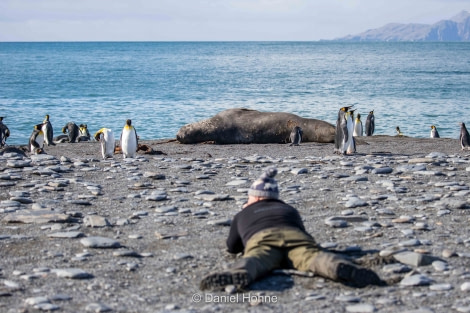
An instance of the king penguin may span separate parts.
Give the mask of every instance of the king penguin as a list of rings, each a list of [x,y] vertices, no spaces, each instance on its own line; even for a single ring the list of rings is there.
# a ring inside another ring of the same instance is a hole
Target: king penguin
[[[73,122],[68,122],[62,129],[62,133],[66,134],[67,132],[68,134],[69,142],[74,144],[79,134],[79,129],[77,125]]]
[[[432,125],[431,127],[430,138],[440,138],[437,128],[436,129],[435,125]]]
[[[353,136],[354,128],[354,120],[353,122],[354,111],[350,111],[346,113],[347,133],[348,134],[346,144],[345,151],[346,149],[346,154],[352,154],[356,152],[356,149],[355,140]]]
[[[87,141],[91,140],[91,137],[87,127],[87,124],[80,124],[79,127],[79,136],[77,139],[78,142],[83,141]]]
[[[361,116],[358,112],[356,119],[355,118],[354,129],[353,136],[357,137],[358,136],[363,136],[363,127],[361,119],[360,120]]]
[[[100,141],[101,146],[101,150],[103,159],[110,158],[112,158],[114,154],[115,144],[115,140],[114,135],[112,130],[107,128],[101,128],[100,130],[95,133],[94,137],[96,141]]]
[[[0,117],[0,147],[4,147],[6,143],[7,138],[10,136],[10,132],[8,128],[3,122],[4,116]]]
[[[367,136],[372,136],[375,130],[375,120],[374,111],[370,111],[370,112],[367,117],[365,126],[366,130],[365,129],[366,135]]]
[[[460,125],[461,126],[460,133],[460,139],[461,149],[463,150],[468,149],[466,150],[470,150],[470,136],[468,131],[466,128],[465,123],[461,122]]]
[[[398,125],[396,128],[396,134],[397,132],[396,136],[403,137],[404,135],[401,131]]]
[[[334,152],[340,154],[345,154],[346,152],[346,142],[348,138],[347,118],[346,113],[348,112],[349,108],[350,107],[343,107],[338,111],[338,115],[336,123],[335,134],[335,148]]]
[[[30,152],[36,154],[37,154],[41,153],[44,145],[44,134],[42,130],[43,124],[39,124],[35,125],[32,133],[29,139]]]
[[[123,155],[123,158],[134,158],[136,154],[138,146],[138,140],[137,133],[135,129],[131,124],[131,120],[127,118],[126,123],[126,124],[123,129],[120,138],[120,142]]]
[[[297,146],[301,143],[303,132],[300,126],[295,126],[292,130],[290,134],[290,139],[291,143],[290,146],[295,145],[293,146]]]
[[[42,128],[44,135],[44,139],[45,143],[49,146],[51,145],[55,145],[55,143],[53,141],[53,128],[51,123],[50,122],[49,117],[50,119],[49,115],[46,115],[42,125],[43,125]]]

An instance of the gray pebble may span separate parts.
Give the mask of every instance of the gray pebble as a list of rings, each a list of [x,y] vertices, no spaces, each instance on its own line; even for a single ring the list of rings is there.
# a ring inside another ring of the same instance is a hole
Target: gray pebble
[[[41,303],[36,305],[33,307],[42,311],[55,311],[60,309],[60,307],[54,304],[50,303]]]
[[[31,161],[29,160],[8,160],[6,166],[12,168],[22,168],[27,167],[31,165]]]
[[[245,180],[234,180],[227,183],[226,182],[226,186],[238,186],[243,185],[249,183],[249,181],[244,179]]]
[[[42,296],[38,296],[36,297],[32,297],[25,299],[25,304],[33,306],[42,303],[50,303],[50,299],[46,297]]]
[[[420,286],[429,285],[432,283],[432,279],[431,279],[424,275],[420,274],[416,274],[414,275],[405,277],[400,283],[401,286]]]
[[[383,267],[382,270],[387,273],[404,273],[409,272],[412,270],[409,266],[402,264],[398,263],[394,263],[392,264],[388,264]]]
[[[176,260],[191,259],[193,258],[193,256],[189,254],[185,253],[177,253],[179,254],[175,254],[173,258]]]
[[[177,211],[177,207],[175,206],[166,206],[162,207],[157,207],[155,210],[156,213],[164,214],[166,213],[173,212]]]
[[[93,275],[81,269],[77,268],[67,268],[65,269],[54,269],[53,271],[57,276],[62,278],[79,279],[88,279],[93,278]]]
[[[430,255],[427,255],[415,252],[407,251],[402,252],[393,254],[394,259],[401,263],[413,266],[424,266],[432,264],[432,262],[436,260],[437,258]]]
[[[307,295],[304,300],[307,301],[317,301],[326,299],[327,298],[323,295],[317,294],[310,294],[312,295]]]
[[[354,208],[358,207],[367,206],[367,202],[364,201],[357,197],[350,197],[345,204],[346,207],[349,208]]]
[[[461,284],[460,289],[462,291],[470,291],[470,282],[465,282]]]
[[[336,228],[343,228],[348,226],[348,223],[343,219],[335,217],[330,217],[325,220],[325,224],[331,227]]]
[[[84,234],[84,233],[76,231],[69,231],[67,232],[60,232],[49,234],[48,233],[48,237],[53,238],[78,238],[86,236]]]
[[[120,257],[140,257],[142,256],[138,253],[134,251],[126,249],[121,249],[113,252],[113,256]]]
[[[104,217],[103,217],[96,215],[87,215],[83,220],[84,225],[88,227],[107,227],[111,226],[111,223]]]
[[[167,199],[167,194],[164,192],[159,192],[157,193],[153,193],[145,198],[146,200],[151,201],[162,201]]]
[[[393,172],[393,169],[390,167],[383,167],[379,168],[375,168],[375,169],[371,171],[371,173],[376,174],[389,174]]]
[[[86,306],[85,310],[89,312],[101,313],[104,312],[109,312],[113,310],[112,308],[104,304],[100,303],[91,303]]]
[[[227,200],[231,197],[230,196],[229,194],[199,194],[201,195],[194,196],[198,199],[205,201],[222,201]]]
[[[463,313],[469,313],[470,311],[470,306],[455,306],[455,310],[458,312]],[[433,311],[432,313],[434,313]]]
[[[306,168],[295,168],[291,170],[291,173],[295,175],[306,174],[308,173],[308,169]]]
[[[447,291],[453,289],[453,286],[451,284],[445,283],[441,283],[443,284],[434,284],[430,285],[430,290],[435,291]]]
[[[365,304],[359,304],[346,306],[346,310],[347,312],[358,313],[371,313],[376,312],[376,308],[371,304],[363,303]]]
[[[344,302],[357,303],[361,301],[361,298],[356,296],[346,295],[342,295],[335,297],[335,300],[342,302]]]
[[[447,263],[439,260],[437,260],[432,262],[432,265],[435,270],[439,272],[447,271],[449,268]]]
[[[421,245],[421,242],[417,239],[409,239],[411,240],[404,241],[399,243],[400,246],[407,247],[412,247]]]
[[[104,237],[94,236],[96,237],[87,237],[80,240],[80,243],[86,247],[93,248],[117,248],[121,247],[121,244],[117,241],[116,240]]]

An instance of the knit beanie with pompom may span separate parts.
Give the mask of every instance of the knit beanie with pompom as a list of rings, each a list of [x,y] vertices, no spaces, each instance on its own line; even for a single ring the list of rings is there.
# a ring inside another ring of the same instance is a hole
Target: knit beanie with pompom
[[[254,196],[266,198],[279,199],[279,193],[277,181],[273,178],[277,175],[277,167],[268,167],[262,175],[255,181],[254,181],[249,190],[248,193],[249,196]]]

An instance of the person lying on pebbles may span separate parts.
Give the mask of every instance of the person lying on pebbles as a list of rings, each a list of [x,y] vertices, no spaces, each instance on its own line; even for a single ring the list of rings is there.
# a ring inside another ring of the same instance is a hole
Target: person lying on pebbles
[[[306,272],[312,272],[316,275],[351,286],[361,288],[371,285],[383,286],[387,284],[373,271],[356,265],[341,255],[327,251],[319,247],[313,237],[307,233],[299,213],[295,208],[279,200],[279,192],[277,182],[274,178],[277,173],[277,167],[268,167],[264,173],[252,184],[248,192],[248,201],[243,206],[242,211],[236,214],[231,225],[227,242],[228,251],[233,254],[244,252],[243,257],[227,271],[215,272],[204,277],[200,283],[200,290],[206,290],[211,289],[216,290],[232,285],[239,289],[243,289],[258,279],[268,274],[273,270],[281,268],[293,269]]]

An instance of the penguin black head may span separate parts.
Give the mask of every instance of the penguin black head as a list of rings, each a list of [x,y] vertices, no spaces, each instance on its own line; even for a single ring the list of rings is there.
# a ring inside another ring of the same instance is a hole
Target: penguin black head
[[[6,117],[0,116],[0,117],[0,122],[4,120],[3,119]]]
[[[349,106],[345,107],[342,107],[340,110],[344,112],[348,112],[353,106]]]
[[[126,125],[131,126],[131,119],[127,119],[126,121]]]
[[[357,114],[357,119],[360,119],[361,117],[360,113]]]
[[[38,124],[34,126],[35,131],[36,130],[40,130],[42,128],[43,124]]]
[[[50,116],[47,114],[45,117],[46,121],[49,121]]]
[[[96,141],[100,141],[100,136],[102,133],[101,132],[97,132],[94,136],[94,137]]]

